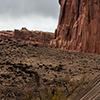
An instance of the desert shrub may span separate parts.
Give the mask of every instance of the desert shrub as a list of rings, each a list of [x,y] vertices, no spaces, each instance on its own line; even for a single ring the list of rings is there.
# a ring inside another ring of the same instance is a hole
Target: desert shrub
[[[23,100],[32,100],[33,96],[31,92],[30,92],[25,95]]]

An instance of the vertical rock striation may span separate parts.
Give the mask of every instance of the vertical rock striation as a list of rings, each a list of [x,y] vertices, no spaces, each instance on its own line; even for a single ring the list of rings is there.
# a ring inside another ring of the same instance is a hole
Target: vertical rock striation
[[[87,52],[96,53],[100,53],[100,0],[59,0],[60,8],[60,13],[59,20],[57,28],[55,32],[55,39],[51,41],[50,45],[53,46],[64,49],[80,51]]]

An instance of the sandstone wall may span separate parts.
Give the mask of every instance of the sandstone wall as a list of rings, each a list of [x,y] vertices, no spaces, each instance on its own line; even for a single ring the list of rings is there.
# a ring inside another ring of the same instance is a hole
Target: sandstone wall
[[[59,0],[60,7],[60,11],[59,22],[57,28],[57,30],[55,32],[55,39],[51,41],[50,45],[56,47],[58,47],[64,49],[80,51],[87,52],[96,53],[100,53],[100,0]]]

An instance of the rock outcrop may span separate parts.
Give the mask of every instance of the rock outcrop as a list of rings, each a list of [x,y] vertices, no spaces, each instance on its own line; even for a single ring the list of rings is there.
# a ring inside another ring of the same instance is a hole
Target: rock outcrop
[[[0,31],[0,39],[13,39],[18,41],[22,41],[26,43],[29,43],[43,45],[49,45],[50,41],[54,38],[54,34],[50,32],[35,31],[29,31],[28,29],[24,28],[23,28],[20,30],[15,29],[14,31]]]
[[[58,26],[55,32],[55,39],[51,41],[50,45],[56,47],[58,47],[64,49],[80,51],[85,52],[96,53],[100,53],[100,0],[59,0],[59,3],[61,7],[60,10],[60,14]]]
[[[17,40],[22,40],[26,42],[27,42],[31,43],[29,42],[33,43],[45,45],[48,45],[53,38],[53,33],[48,32],[36,31],[29,31],[28,29],[24,28],[20,29],[22,30],[14,30],[14,38]]]
[[[14,35],[13,31],[0,31],[0,39],[8,39],[14,37]]]

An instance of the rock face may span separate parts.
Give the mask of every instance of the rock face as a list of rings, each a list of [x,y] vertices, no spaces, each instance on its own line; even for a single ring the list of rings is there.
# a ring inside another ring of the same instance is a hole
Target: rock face
[[[59,0],[59,3],[61,7],[60,10],[60,14],[58,26],[56,31],[55,32],[55,39],[51,41],[50,45],[53,46],[58,47],[64,49],[80,51],[87,52],[96,53],[100,53],[100,0]]]

